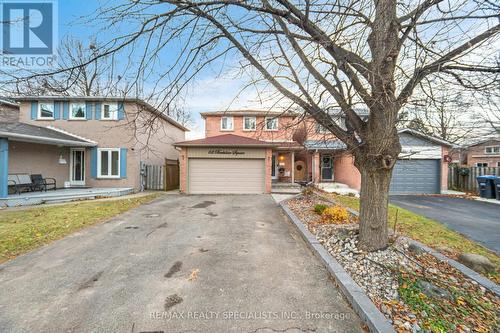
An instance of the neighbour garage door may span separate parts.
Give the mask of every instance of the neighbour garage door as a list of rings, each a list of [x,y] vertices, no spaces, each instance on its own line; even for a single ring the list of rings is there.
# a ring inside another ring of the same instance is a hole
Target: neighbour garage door
[[[435,194],[440,193],[440,160],[434,159],[410,159],[408,160],[398,160],[394,167],[390,189],[390,194]]]
[[[189,193],[196,194],[227,194],[257,194],[264,193],[265,189],[265,171],[264,159],[198,159],[190,158],[188,164],[189,171],[188,176],[188,185]]]

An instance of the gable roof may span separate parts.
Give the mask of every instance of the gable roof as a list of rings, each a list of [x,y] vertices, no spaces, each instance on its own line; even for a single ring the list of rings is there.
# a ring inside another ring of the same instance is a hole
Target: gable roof
[[[474,143],[466,146],[466,148],[472,147],[484,144],[487,144],[491,142],[495,144],[500,143],[500,137],[496,138],[493,138],[491,137]]]
[[[147,102],[139,98],[127,97],[105,96],[67,96],[57,95],[51,96],[45,95],[47,96],[26,96],[11,98],[14,100],[20,102],[25,101],[47,100],[52,101],[52,100],[75,101],[96,101],[123,102],[127,102],[136,103],[141,106],[142,106],[148,111],[168,122],[174,126],[188,133],[189,129],[184,126],[164,113],[160,111]]]
[[[278,144],[273,143],[236,135],[232,134],[226,134],[222,135],[214,136],[202,139],[187,141],[178,142],[174,144],[174,146],[183,147],[190,147],[188,146],[197,147],[208,147],[212,146],[223,147],[231,147],[235,146],[244,147],[276,147]]]
[[[62,130],[51,127],[44,127],[32,125],[20,122],[0,122],[0,137],[7,137],[9,140],[18,141],[40,143],[55,145],[68,146],[91,147],[96,146],[97,143]]]
[[[398,129],[398,134],[405,133],[407,133],[421,138],[428,141],[433,142],[442,146],[453,147],[457,146],[455,145],[450,142],[434,136],[426,134],[416,130],[408,128]]]

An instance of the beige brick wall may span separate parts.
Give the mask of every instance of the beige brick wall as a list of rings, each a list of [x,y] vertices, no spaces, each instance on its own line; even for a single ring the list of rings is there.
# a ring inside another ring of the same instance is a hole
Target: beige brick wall
[[[0,122],[15,122],[19,121],[19,108],[14,107],[9,105],[1,104],[0,105]]]

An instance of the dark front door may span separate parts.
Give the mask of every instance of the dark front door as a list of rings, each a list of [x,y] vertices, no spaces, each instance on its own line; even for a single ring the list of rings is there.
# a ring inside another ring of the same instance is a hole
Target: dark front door
[[[321,158],[321,176],[322,180],[333,180],[333,165],[332,156],[330,155],[322,155]]]

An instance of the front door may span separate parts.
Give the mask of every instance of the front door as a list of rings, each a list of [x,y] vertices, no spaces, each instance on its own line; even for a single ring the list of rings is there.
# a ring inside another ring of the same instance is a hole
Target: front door
[[[85,186],[85,149],[71,149],[70,154],[70,181],[71,185],[80,186]]]
[[[278,178],[278,155],[277,153],[273,153],[272,156],[272,165],[271,167],[272,175],[271,175],[273,180],[279,179]]]
[[[322,180],[333,180],[333,169],[332,156],[330,155],[322,155],[321,158],[321,176]]]

